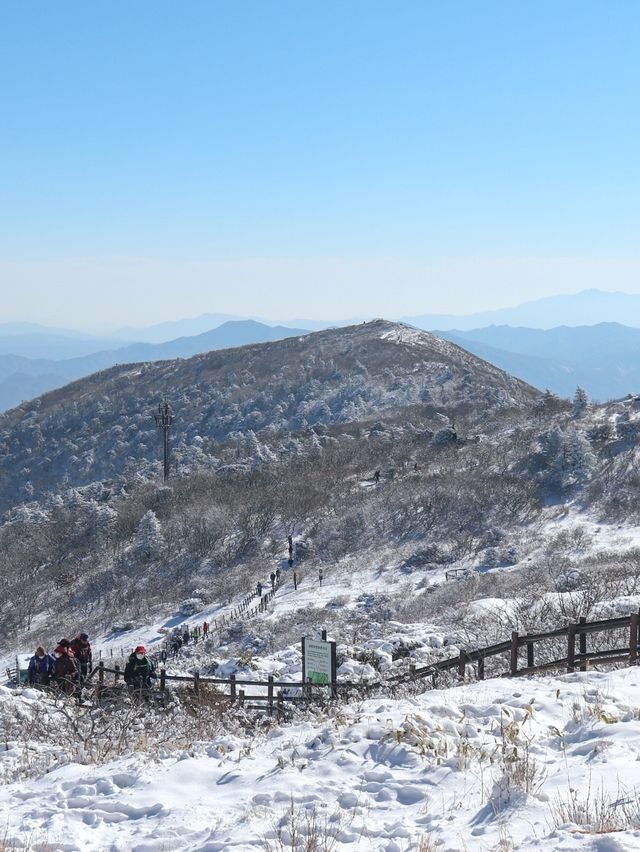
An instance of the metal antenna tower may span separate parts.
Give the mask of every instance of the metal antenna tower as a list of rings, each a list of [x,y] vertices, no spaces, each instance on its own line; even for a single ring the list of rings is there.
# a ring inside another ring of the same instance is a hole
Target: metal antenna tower
[[[170,463],[170,450],[169,441],[170,431],[174,421],[174,414],[166,398],[164,402],[158,405],[158,411],[154,416],[157,427],[163,430],[164,470],[164,479],[165,483],[169,479]]]

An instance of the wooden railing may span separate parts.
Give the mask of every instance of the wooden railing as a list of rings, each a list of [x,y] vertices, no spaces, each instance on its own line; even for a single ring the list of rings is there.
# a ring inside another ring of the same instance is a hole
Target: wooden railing
[[[196,696],[200,694],[203,687],[212,686],[216,691],[215,698],[250,709],[265,709],[271,714],[275,710],[280,713],[285,703],[305,703],[330,696],[330,685],[320,685],[295,681],[277,681],[270,675],[266,681],[240,678],[233,674],[228,678],[203,677],[197,672],[190,676],[168,674],[165,668],[161,668],[156,678],[158,682],[157,691],[165,693],[168,683],[189,684]],[[108,687],[106,675],[112,674],[116,685],[124,675],[123,671],[118,664],[112,668],[107,667],[102,660],[91,675],[96,681],[96,696],[99,701]],[[247,694],[245,687],[259,688],[263,691],[259,694]],[[149,693],[147,689],[140,689],[140,693]],[[288,690],[296,690],[294,695]]]
[[[590,664],[609,664],[623,662],[633,665],[638,662],[640,614],[634,612],[628,616],[588,622],[583,617],[576,623],[571,623],[561,628],[536,634],[520,634],[514,630],[509,640],[476,649],[461,649],[458,655],[421,667],[409,666],[409,671],[374,683],[371,687],[407,682],[431,676],[435,687],[439,673],[455,670],[460,678],[467,677],[469,667],[475,666],[473,673],[478,680],[485,680],[485,661],[494,657],[507,656],[509,669],[498,676],[522,676],[555,669],[564,669],[568,672],[573,672],[578,668],[585,672]],[[589,634],[601,633],[626,629],[627,635],[625,644],[612,648],[588,651],[587,638]],[[567,640],[567,656],[538,664],[535,663],[535,647],[541,643],[564,638]],[[520,668],[520,651],[526,648],[527,665]],[[346,686],[355,686],[355,684],[340,684]],[[576,639],[579,647],[576,652]]]
[[[535,634],[522,634],[513,630],[509,640],[480,648],[461,649],[457,655],[420,667],[410,664],[407,671],[371,682],[338,681],[334,696],[346,698],[355,691],[359,694],[369,694],[378,689],[383,690],[430,677],[434,688],[438,686],[438,676],[446,672],[453,672],[462,680],[472,676],[479,680],[485,680],[485,661],[503,657],[506,670],[492,676],[516,677],[565,668],[566,672],[585,671],[590,665],[624,663],[634,666],[638,661],[640,630],[640,613],[633,613],[627,616],[588,622],[584,618],[560,628]],[[265,680],[239,679],[233,674],[228,679],[203,677],[197,672],[190,676],[169,674],[162,666],[158,672],[159,691],[164,692],[170,682],[190,684],[196,696],[204,685],[210,685],[218,691],[220,699],[254,709],[281,710],[285,703],[305,702],[332,697],[328,687],[297,681],[276,681],[271,675]],[[109,668],[102,659],[89,678],[96,680],[96,692],[99,699],[107,687],[106,674],[113,674],[115,684],[123,677],[124,672],[119,665]],[[588,650],[588,636],[625,630],[625,639],[613,647]],[[536,663],[536,648],[545,643],[554,643],[566,638],[566,656]],[[521,666],[521,655],[526,652],[526,665]],[[254,689],[253,693],[246,694],[245,687]]]

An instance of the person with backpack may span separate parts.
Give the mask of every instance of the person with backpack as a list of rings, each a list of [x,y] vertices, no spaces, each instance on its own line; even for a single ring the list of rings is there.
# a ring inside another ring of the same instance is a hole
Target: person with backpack
[[[77,634],[75,638],[69,643],[79,667],[79,681],[81,685],[92,671],[92,652],[88,634],[84,632]]]
[[[53,671],[53,678],[55,686],[62,692],[71,695],[76,691],[78,675],[78,665],[70,645],[69,640],[61,640],[61,642],[66,641],[67,645],[59,644],[54,651],[54,655],[55,661]]]
[[[190,633],[187,625],[184,630],[183,637],[183,643],[184,645],[188,645],[190,640]]]
[[[209,632],[209,623],[206,621],[204,621],[202,629],[204,638],[206,640],[208,636]]]
[[[138,645],[130,656],[126,665],[124,673],[124,680],[130,690],[141,693],[146,690],[150,689],[152,680],[156,679],[155,667],[152,661],[147,658],[146,654],[146,650],[144,646]]]
[[[275,591],[275,588],[276,576],[275,572],[271,572],[270,577],[272,591]]]
[[[258,597],[262,597],[263,588],[263,584],[260,582],[258,582],[256,588],[256,592]]]
[[[49,686],[54,667],[55,661],[50,655],[46,653],[44,647],[40,646],[36,650],[34,656],[31,657],[28,667],[28,682],[30,685],[43,686]]]

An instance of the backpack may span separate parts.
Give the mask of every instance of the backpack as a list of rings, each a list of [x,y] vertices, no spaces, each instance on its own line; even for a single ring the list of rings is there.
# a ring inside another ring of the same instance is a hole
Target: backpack
[[[89,643],[85,644],[78,640],[74,640],[72,644],[72,648],[77,660],[81,663],[88,663],[91,657],[91,648]]]

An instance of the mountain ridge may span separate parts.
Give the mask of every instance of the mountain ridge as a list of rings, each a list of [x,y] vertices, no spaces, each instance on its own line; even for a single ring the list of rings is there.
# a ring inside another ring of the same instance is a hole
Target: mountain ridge
[[[314,427],[354,423],[388,414],[396,416],[413,405],[452,416],[459,412],[528,406],[540,399],[540,392],[452,343],[404,325],[383,321],[196,355],[187,360],[174,360],[114,366],[39,397],[0,416],[0,499],[4,504],[50,490],[63,470],[71,486],[120,475],[126,468],[155,471],[158,439],[151,414],[160,399],[167,395],[176,412],[183,458],[215,467],[225,463],[220,454],[232,433],[263,435],[271,440]]]

